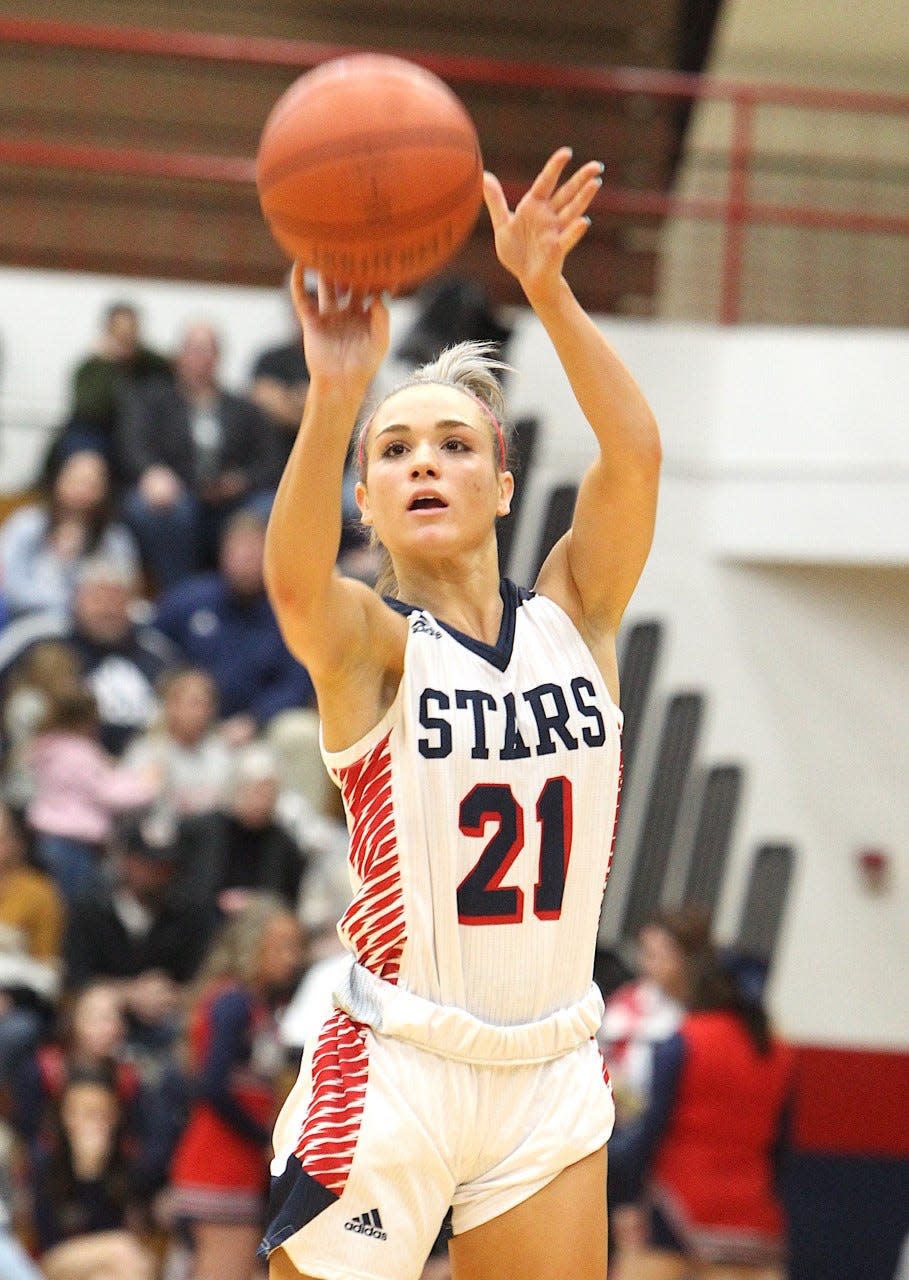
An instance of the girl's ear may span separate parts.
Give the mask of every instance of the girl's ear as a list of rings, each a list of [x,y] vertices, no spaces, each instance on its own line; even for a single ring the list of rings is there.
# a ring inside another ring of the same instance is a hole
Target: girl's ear
[[[498,476],[499,488],[499,499],[495,515],[501,517],[509,514],[514,491],[514,477],[512,471],[501,471]]]
[[[361,523],[367,527],[371,527],[373,523],[370,507],[367,488],[365,484],[361,481],[357,481],[354,492],[356,501],[361,513]]]

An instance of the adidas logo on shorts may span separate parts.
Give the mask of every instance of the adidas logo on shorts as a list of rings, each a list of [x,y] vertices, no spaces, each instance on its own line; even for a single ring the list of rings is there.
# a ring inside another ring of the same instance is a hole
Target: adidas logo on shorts
[[[378,1208],[353,1217],[344,1224],[345,1230],[368,1236],[375,1239],[383,1241],[387,1240],[387,1235],[384,1230]]]

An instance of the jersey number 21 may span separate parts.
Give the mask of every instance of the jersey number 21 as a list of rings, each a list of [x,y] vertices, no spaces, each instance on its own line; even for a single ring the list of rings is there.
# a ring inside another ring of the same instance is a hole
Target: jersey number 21
[[[520,887],[503,885],[502,881],[524,845],[524,813],[508,784],[478,784],[463,798],[459,810],[459,826],[462,834],[474,838],[483,838],[490,823],[497,824],[495,832],[486,844],[477,862],[457,888],[458,921],[465,925],[520,923],[524,914],[524,892]],[[560,917],[571,847],[572,827],[572,791],[570,781],[563,776],[547,779],[536,802],[535,815],[539,830],[538,876],[533,892],[533,912],[539,919],[552,920]]]

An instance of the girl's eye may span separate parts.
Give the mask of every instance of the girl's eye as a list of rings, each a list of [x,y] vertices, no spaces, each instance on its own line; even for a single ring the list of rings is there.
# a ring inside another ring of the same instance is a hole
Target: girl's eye
[[[391,441],[383,450],[381,456],[389,458],[398,457],[402,456],[406,451],[404,443],[400,441]]]
[[[457,452],[462,451],[466,451],[468,448],[467,444],[462,440],[458,438],[450,438],[444,442],[443,448],[449,451]]]

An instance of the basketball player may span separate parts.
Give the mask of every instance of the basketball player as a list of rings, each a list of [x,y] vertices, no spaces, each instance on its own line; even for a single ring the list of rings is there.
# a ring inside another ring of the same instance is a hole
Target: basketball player
[[[650,548],[661,450],[653,416],[634,380],[574,297],[562,273],[565,257],[585,233],[602,166],[589,162],[564,179],[571,151],[555,152],[513,212],[496,177],[485,175],[485,193],[500,262],[516,277],[556,349],[600,451],[582,481],[572,528],[545,560],[533,593],[498,579],[495,525],[512,498],[494,360],[470,343],[452,349],[382,401],[361,430],[358,499],[363,521],[384,547],[393,572],[385,597],[335,573],[344,459],[364,395],[388,348],[388,314],[381,301],[346,297],[324,282],[315,301],[294,285],[312,380],[304,417],[275,502],[265,553],[268,585],[289,646],[310,671],[317,691],[326,764],[341,790],[348,818],[354,897],[338,928],[353,961],[275,1128],[272,1217],[261,1251],[270,1257],[270,1280],[416,1280],[449,1205],[452,1209],[451,1263],[455,1280],[604,1280],[606,1269],[605,1149],[614,1109],[594,1038],[603,1004],[590,980],[601,901],[610,861],[621,771],[616,631]]]

